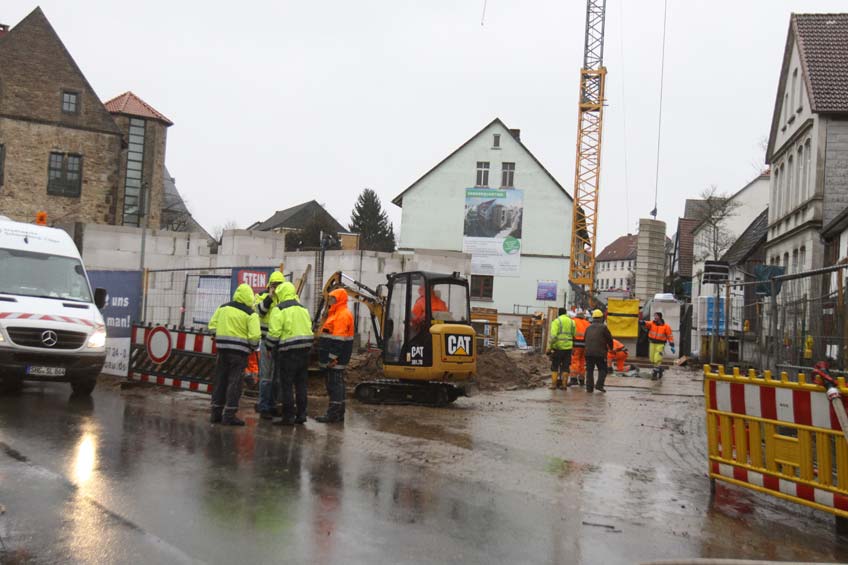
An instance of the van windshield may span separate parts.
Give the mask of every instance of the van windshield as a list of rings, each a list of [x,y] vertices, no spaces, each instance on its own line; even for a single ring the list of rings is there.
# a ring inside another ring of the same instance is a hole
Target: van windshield
[[[81,262],[74,258],[18,250],[0,249],[0,293],[6,294],[50,298],[87,302],[92,302],[89,285]]]

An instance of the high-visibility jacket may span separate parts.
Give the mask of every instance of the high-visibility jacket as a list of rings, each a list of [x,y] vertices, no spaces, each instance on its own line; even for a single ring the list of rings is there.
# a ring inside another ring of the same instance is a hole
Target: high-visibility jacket
[[[552,321],[549,334],[549,348],[553,350],[572,350],[574,343],[575,331],[575,324],[573,320],[566,315],[562,314]]]
[[[426,305],[425,298],[422,294],[416,301],[412,309],[412,317],[413,323],[420,323],[424,320],[426,313]],[[447,304],[433,292],[431,292],[431,312],[437,312],[448,311]]]
[[[674,344],[673,333],[669,325],[663,322],[658,324],[651,321],[644,323],[648,333],[649,342],[654,343],[660,343],[664,344],[667,342],[672,345]]]
[[[354,329],[354,321],[353,316],[347,306],[348,298],[347,292],[343,289],[336,289],[329,294],[337,301],[330,307],[328,316],[321,329],[318,346],[319,350],[319,367],[327,367],[331,361],[336,361],[335,369],[342,369],[346,368],[352,353]]]
[[[616,353],[621,352],[626,350],[626,348],[623,344],[623,343],[615,339],[613,339],[613,347],[611,351],[611,353]]]
[[[586,329],[590,326],[591,322],[583,318],[574,318],[575,329],[574,346],[576,348],[585,348],[585,335]]]
[[[279,301],[275,293],[271,295],[271,301],[264,300],[270,295],[267,290],[255,296],[255,309],[259,316],[260,325],[263,337],[265,336],[269,328],[270,313]],[[269,286],[274,283],[281,283],[285,282],[285,278],[283,274],[278,271],[273,271],[269,278]]]
[[[254,304],[254,295],[250,286],[242,283],[235,291],[232,301],[221,306],[215,311],[208,325],[209,329],[216,332],[215,342],[218,350],[239,352],[247,355],[257,347],[261,338],[259,319],[253,308]]]
[[[275,294],[278,304],[269,314],[269,329],[265,337],[266,347],[271,350],[284,351],[289,351],[297,349],[311,349],[313,342],[312,321],[308,310],[300,304],[294,285],[290,282],[284,282],[276,288]]]

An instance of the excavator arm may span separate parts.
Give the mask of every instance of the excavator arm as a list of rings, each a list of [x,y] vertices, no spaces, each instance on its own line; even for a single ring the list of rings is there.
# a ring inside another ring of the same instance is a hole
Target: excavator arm
[[[346,275],[341,271],[337,271],[330,276],[325,283],[319,303],[313,329],[317,336],[327,318],[329,311],[329,296],[332,291],[341,288],[345,290],[349,296],[365,306],[369,311],[375,337],[379,348],[383,348],[383,338],[382,334],[386,300],[381,291],[381,285],[375,290]]]

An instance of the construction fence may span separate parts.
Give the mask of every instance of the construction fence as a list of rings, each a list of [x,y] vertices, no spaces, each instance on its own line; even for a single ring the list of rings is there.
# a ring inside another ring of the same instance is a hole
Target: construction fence
[[[720,287],[717,297],[703,297],[703,304],[696,305],[696,325],[701,331],[701,358],[770,369],[774,372],[787,371],[790,376],[810,369],[818,361],[828,361],[834,372],[841,373],[848,370],[848,316],[846,310],[848,265],[838,265],[816,270],[775,276],[766,280],[742,282],[734,281]],[[714,343],[716,351],[714,356],[709,355]]]
[[[840,396],[831,402],[822,386],[809,382],[804,373],[790,375],[784,372],[775,378],[770,371],[741,373],[738,368],[728,374],[721,365],[714,371],[709,364],[704,366],[704,377],[709,475],[712,481],[718,480],[818,509],[835,515],[843,527],[848,516],[848,439],[841,428],[836,410],[844,409],[848,392],[844,378],[838,378]]]

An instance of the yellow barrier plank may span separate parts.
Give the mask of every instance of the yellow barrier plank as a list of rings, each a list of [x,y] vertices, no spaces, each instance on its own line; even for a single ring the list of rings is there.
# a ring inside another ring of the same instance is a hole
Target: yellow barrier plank
[[[844,441],[836,440],[836,457],[837,485],[840,490],[848,490],[848,444]]]
[[[765,466],[767,470],[774,472],[778,471],[775,459],[775,452],[776,448],[775,435],[775,426],[772,424],[764,424],[765,444],[765,453],[766,457]]]
[[[812,432],[805,430],[799,430],[798,432],[799,478],[811,481],[814,479],[813,465]]]
[[[735,447],[735,461],[742,463],[747,463],[748,459],[747,438],[745,422],[743,418],[734,418],[733,420]]]
[[[723,458],[731,460],[733,459],[732,454],[731,426],[731,418],[722,414],[719,418],[720,446],[721,454]]]
[[[763,451],[761,427],[761,422],[751,421],[748,426],[750,445],[750,461],[752,466],[762,468],[763,464]]]
[[[829,435],[817,431],[815,438],[816,440],[816,451],[817,475],[818,483],[827,486],[832,485],[832,480],[833,470],[832,463],[831,440]]]

